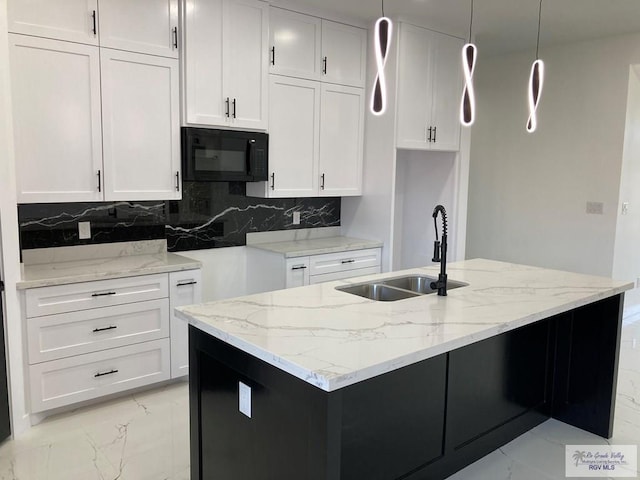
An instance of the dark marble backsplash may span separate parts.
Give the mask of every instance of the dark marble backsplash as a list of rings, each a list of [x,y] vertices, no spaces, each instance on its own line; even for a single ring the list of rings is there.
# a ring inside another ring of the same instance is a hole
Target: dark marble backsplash
[[[214,182],[210,183],[184,182],[183,187],[183,199],[179,201],[33,204],[23,204],[18,206],[21,248],[28,249],[140,240],[167,239],[168,250],[173,252],[202,249],[246,245],[246,233],[278,230],[334,226],[340,226],[341,199],[337,198],[264,199],[247,197],[245,182]],[[91,224],[91,239],[79,240],[77,223],[88,220]],[[301,221],[299,225],[292,225],[293,211],[300,211]]]

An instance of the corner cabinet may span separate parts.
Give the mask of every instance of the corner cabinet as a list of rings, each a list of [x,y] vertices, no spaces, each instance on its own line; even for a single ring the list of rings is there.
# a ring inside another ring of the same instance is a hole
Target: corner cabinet
[[[397,147],[407,149],[459,151],[460,137],[459,107],[462,93],[461,49],[464,43],[462,39],[442,34],[426,29],[403,23],[400,25],[399,44],[397,130]]]
[[[269,181],[247,183],[247,195],[252,196],[274,198],[286,197],[341,196],[360,195],[362,186],[365,93],[364,89],[276,75],[270,75],[269,119],[270,129],[269,158]]]
[[[268,5],[260,0],[186,0],[183,4],[184,39],[183,62],[184,105],[183,118],[185,124],[192,125],[216,126],[265,130],[267,125],[268,39]]]

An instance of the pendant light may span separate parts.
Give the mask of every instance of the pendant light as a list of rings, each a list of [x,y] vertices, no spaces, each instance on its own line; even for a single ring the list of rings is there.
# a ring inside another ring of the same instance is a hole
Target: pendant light
[[[477,56],[477,47],[471,42],[472,34],[473,8],[474,0],[471,0],[471,12],[468,43],[463,46],[462,51],[462,67],[464,75],[464,79],[465,83],[462,96],[460,111],[460,121],[463,126],[471,126],[475,120],[475,95],[473,83],[473,77]]]
[[[533,63],[531,69],[529,81],[528,95],[529,117],[526,128],[529,133],[535,132],[537,128],[537,110],[543,88],[544,80],[544,62],[539,57],[539,48],[541,21],[542,0],[540,0],[539,9],[538,29],[536,49],[536,59]]]
[[[387,106],[387,93],[386,80],[384,70],[391,41],[393,24],[391,20],[384,15],[384,0],[382,0],[382,15],[376,22],[374,30],[374,46],[376,61],[377,72],[371,97],[371,102],[370,109],[372,114],[379,116],[385,113]]]

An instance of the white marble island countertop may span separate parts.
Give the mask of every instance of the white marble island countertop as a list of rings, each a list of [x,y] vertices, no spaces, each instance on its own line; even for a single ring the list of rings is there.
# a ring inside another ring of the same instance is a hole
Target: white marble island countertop
[[[178,316],[203,331],[325,391],[332,391],[549,317],[632,289],[634,284],[605,278],[487,260],[476,259],[449,264],[446,269],[450,279],[466,282],[468,286],[449,291],[447,298],[433,294],[391,302],[374,301],[336,290],[336,286],[354,284],[376,279],[391,278],[410,274],[437,275],[439,266],[433,266],[258,294],[205,304],[181,307],[176,310]]]

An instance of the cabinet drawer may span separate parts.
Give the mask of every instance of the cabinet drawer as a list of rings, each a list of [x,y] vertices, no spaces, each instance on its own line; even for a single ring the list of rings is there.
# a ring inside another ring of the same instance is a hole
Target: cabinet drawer
[[[26,291],[26,314],[27,318],[68,312],[156,299],[168,297],[168,274],[163,274],[150,275],[113,279],[30,289]]]
[[[27,320],[29,360],[31,364],[133,344],[168,337],[169,333],[169,299],[161,299],[124,305],[32,318]]]
[[[333,254],[315,255],[310,257],[310,275],[324,274],[377,266],[381,264],[381,256],[379,248],[342,252]]]
[[[170,373],[170,355],[169,338],[139,344],[37,364],[29,367],[30,377],[31,411],[38,412],[71,404],[169,379]]]
[[[378,264],[378,266],[337,272],[318,275],[314,275],[310,276],[309,283],[310,285],[316,284],[338,280],[361,276],[377,274],[381,272],[381,268]]]

